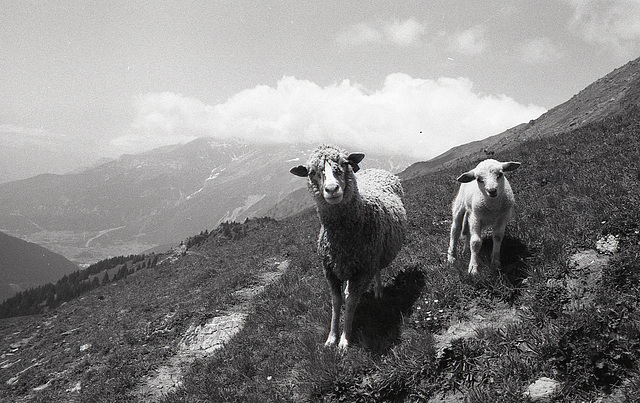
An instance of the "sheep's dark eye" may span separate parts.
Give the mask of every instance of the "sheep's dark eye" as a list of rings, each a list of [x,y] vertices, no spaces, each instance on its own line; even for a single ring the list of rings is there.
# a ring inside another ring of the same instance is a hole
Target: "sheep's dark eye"
[[[479,183],[483,183],[485,181],[481,178],[477,178],[477,180]]]
[[[497,176],[498,179],[502,177],[503,177],[503,173],[501,172],[499,172]]]

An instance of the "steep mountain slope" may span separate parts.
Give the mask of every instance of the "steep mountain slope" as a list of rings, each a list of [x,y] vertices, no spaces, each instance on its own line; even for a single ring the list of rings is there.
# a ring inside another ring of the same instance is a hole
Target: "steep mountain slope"
[[[0,232],[0,302],[12,296],[17,292],[58,280],[62,277],[79,269],[76,265],[62,256],[52,252],[40,246]]]
[[[615,70],[593,83],[564,103],[550,110],[538,118],[527,123],[519,125],[504,132],[479,141],[473,142],[456,147],[428,161],[415,163],[400,174],[403,179],[408,179],[429,173],[453,164],[471,155],[487,157],[526,141],[554,135],[578,128],[592,122],[596,122],[608,116],[612,116],[623,112],[630,107],[640,104],[640,57]]]
[[[263,216],[269,208],[290,193],[305,185],[287,172],[297,158],[304,157],[306,150],[296,146],[268,145],[252,145],[235,141],[223,142],[202,138],[183,145],[168,146],[137,155],[126,155],[116,160],[79,173],[67,175],[45,175],[0,185],[0,228],[8,233],[42,245],[79,262],[92,262],[110,256],[137,253],[157,245],[175,243],[195,233],[216,227],[220,222]],[[409,163],[382,156],[378,161],[379,166],[398,169],[406,167]]]

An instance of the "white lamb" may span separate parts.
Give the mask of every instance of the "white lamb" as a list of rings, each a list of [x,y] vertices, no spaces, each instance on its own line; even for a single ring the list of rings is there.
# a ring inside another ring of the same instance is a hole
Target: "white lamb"
[[[507,223],[511,216],[515,200],[512,190],[503,172],[513,171],[522,165],[518,162],[500,162],[492,159],[488,159],[481,162],[472,170],[464,173],[456,179],[461,183],[459,191],[452,205],[453,220],[450,235],[450,242],[447,255],[449,264],[455,263],[456,248],[461,231],[470,245],[471,254],[468,272],[473,275],[477,274],[478,268],[478,257],[482,243],[481,232],[489,228],[493,228],[493,246],[491,258],[491,265],[496,267],[500,266],[500,250]],[[465,250],[468,245],[465,241]]]
[[[406,214],[401,198],[403,193],[399,178],[384,170],[368,169],[356,175],[359,168],[358,163],[364,158],[364,154],[357,153],[349,154],[335,146],[320,146],[312,154],[306,164],[295,167],[289,171],[295,175],[308,178],[308,188],[314,198],[321,225],[318,242],[318,249],[332,296],[332,311],[331,328],[325,346],[334,346],[338,340],[341,307],[343,303],[342,283],[346,281],[344,327],[338,346],[342,349],[346,348],[352,340],[352,326],[354,313],[359,299],[375,278],[375,296],[380,297],[382,290],[380,271],[391,263],[401,248],[405,236]]]

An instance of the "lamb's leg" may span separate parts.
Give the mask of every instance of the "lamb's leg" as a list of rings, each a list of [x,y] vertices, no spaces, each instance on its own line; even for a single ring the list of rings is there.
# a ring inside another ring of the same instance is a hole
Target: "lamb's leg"
[[[469,220],[470,229],[470,237],[469,242],[470,246],[471,254],[468,272],[470,275],[474,275],[478,273],[479,261],[479,257],[482,244],[481,232],[481,228],[479,224],[474,220]]]
[[[342,291],[342,283],[333,273],[325,271],[330,290],[332,299],[332,315],[330,332],[324,346],[329,347],[335,345],[338,340],[340,317],[343,300]]]
[[[455,263],[457,245],[464,222],[465,214],[465,210],[462,206],[453,212],[452,223],[450,233],[450,241],[448,250],[447,255],[447,260],[449,264]]]
[[[493,233],[493,245],[491,259],[491,266],[498,268],[501,266],[500,258],[501,246],[504,236],[506,227],[506,220],[501,221],[503,222],[498,223],[494,228]]]
[[[462,254],[464,255],[469,251],[470,233],[468,219],[468,212],[465,212],[463,220],[462,229],[463,245],[463,249]]]

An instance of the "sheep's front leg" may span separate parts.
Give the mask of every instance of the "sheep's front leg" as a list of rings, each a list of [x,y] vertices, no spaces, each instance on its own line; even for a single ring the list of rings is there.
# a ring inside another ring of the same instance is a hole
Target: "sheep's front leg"
[[[332,272],[326,272],[327,280],[329,284],[332,300],[332,315],[330,332],[324,346],[330,347],[336,344],[338,340],[340,317],[343,302],[342,289],[342,283]]]
[[[465,214],[465,210],[461,208],[454,212],[452,222],[450,234],[450,241],[448,250],[447,255],[447,260],[449,264],[455,263],[457,245],[464,222]]]
[[[465,212],[463,220],[462,228],[462,232],[461,236],[463,237],[463,249],[462,254],[465,256],[469,249],[470,233],[468,219],[468,214],[469,213]]]
[[[344,329],[339,344],[339,349],[346,349],[352,339],[352,331],[354,314],[359,300],[363,290],[362,284],[358,281],[352,280],[347,282],[345,302]],[[368,283],[370,280],[370,276]]]
[[[475,275],[478,273],[479,261],[479,257],[482,244],[481,231],[482,229],[479,223],[475,220],[471,219],[469,223],[470,227],[470,238],[469,242],[471,254],[468,272],[471,275]]]

